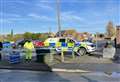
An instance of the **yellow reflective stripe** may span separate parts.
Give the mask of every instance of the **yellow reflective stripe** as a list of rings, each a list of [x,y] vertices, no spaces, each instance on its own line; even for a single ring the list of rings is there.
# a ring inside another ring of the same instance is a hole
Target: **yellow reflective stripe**
[[[79,46],[81,46],[86,48],[87,46],[87,44],[83,43]]]
[[[74,47],[74,43],[67,43],[67,46],[70,47]]]
[[[35,48],[34,47],[33,43],[31,41],[30,43],[26,42],[24,45],[24,48],[31,49]]]
[[[61,47],[61,42],[58,42],[54,45],[57,47]]]
[[[69,49],[66,47],[62,47],[62,51],[67,51]]]
[[[80,47],[75,47],[74,46],[73,51],[77,52],[79,48]]]
[[[47,41],[46,43],[45,41],[44,46],[50,46],[50,45]]]

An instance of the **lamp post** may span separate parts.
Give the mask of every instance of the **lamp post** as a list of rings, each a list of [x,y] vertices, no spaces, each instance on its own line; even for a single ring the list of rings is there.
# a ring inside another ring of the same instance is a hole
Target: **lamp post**
[[[96,49],[98,49],[98,41],[97,43],[98,39],[98,32],[96,32]]]
[[[58,29],[59,37],[61,37],[61,28],[60,15],[60,0],[58,0],[56,1],[57,11],[57,19]]]

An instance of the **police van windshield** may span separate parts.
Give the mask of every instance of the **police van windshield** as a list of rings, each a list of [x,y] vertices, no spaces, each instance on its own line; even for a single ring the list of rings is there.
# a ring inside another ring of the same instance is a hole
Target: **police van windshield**
[[[59,42],[65,42],[65,39],[60,39]]]

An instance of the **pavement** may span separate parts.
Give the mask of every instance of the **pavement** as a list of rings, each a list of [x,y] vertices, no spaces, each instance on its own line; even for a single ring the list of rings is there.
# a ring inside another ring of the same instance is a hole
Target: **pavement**
[[[114,72],[110,74],[104,73],[105,72],[100,72],[84,73],[74,73],[58,72],[49,72],[33,71],[17,70],[0,70],[0,82],[120,82],[120,73],[116,72]]]
[[[60,71],[65,72],[113,72],[117,71],[115,72],[120,72],[120,63],[114,63],[112,60],[108,59],[101,58],[93,56],[87,56],[89,55],[83,56],[76,56],[75,59],[72,59],[71,55],[65,56],[65,61],[63,62],[60,61],[60,55],[56,55],[54,60],[52,61],[54,62],[47,62],[50,60],[45,60],[48,61],[44,63],[36,62],[34,57],[33,60],[29,62],[28,62],[24,60],[23,59],[20,63],[16,64],[12,64],[7,61],[8,60],[4,61],[2,60],[0,63],[0,69],[9,69],[22,70],[26,70],[41,71],[55,71],[62,72]],[[49,56],[46,58],[49,59]]]
[[[77,64],[73,63],[75,64],[69,63],[60,63],[62,64],[57,64],[52,67],[57,69],[57,68],[60,69],[58,68],[63,69],[67,69],[69,73],[69,70],[75,70],[75,71],[75,72],[79,72],[80,71],[76,71],[77,70],[80,70],[81,73],[82,71],[85,72],[120,72],[120,65],[118,64],[96,64],[98,63],[94,64],[89,64],[91,63],[85,64]],[[59,71],[60,70],[58,70],[58,71]]]
[[[18,70],[27,70],[40,71],[51,71],[52,70],[51,67],[50,67],[46,64],[33,62],[28,62],[30,63],[22,63],[14,64],[10,64],[6,63],[8,64],[2,64],[4,63],[0,64],[0,69],[5,69]]]

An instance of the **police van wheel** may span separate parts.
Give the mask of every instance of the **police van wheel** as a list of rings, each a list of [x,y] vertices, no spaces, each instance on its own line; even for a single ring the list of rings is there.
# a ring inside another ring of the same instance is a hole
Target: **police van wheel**
[[[86,55],[87,52],[85,48],[80,48],[78,51],[78,52],[81,56]]]

